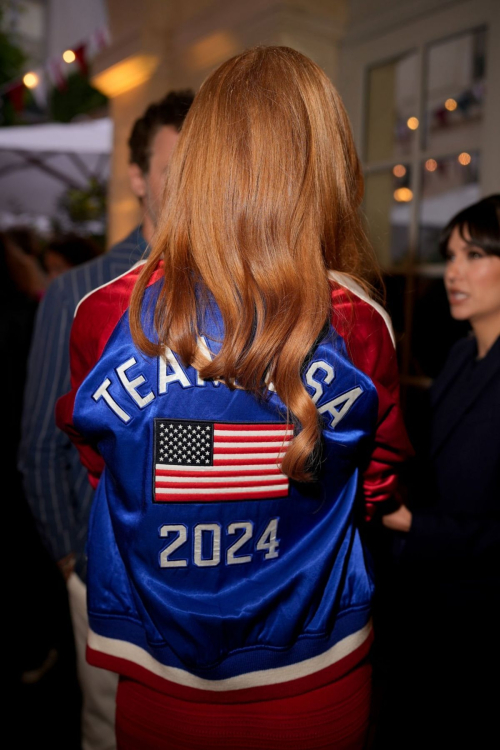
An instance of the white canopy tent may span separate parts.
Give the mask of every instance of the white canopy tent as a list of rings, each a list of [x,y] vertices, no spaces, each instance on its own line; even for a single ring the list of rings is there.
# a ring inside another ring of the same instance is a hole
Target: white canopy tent
[[[27,152],[47,153],[110,154],[112,146],[113,128],[111,119],[107,118],[66,124],[53,123],[0,128],[0,150],[7,150]]]
[[[92,178],[106,182],[109,170],[109,156],[112,149],[113,125],[109,117],[100,119],[66,124],[56,123],[0,128],[0,226],[5,228],[14,224],[32,224],[42,230],[50,228],[50,219],[56,215],[58,201],[63,192],[70,187],[84,189]]]

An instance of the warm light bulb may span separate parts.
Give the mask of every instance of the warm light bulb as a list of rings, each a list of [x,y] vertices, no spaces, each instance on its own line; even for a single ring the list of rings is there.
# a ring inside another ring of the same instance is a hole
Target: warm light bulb
[[[431,158],[425,162],[425,166],[426,170],[430,172],[434,172],[437,168],[438,165],[436,160]]]
[[[444,107],[449,111],[454,111],[457,107],[458,106],[456,101],[452,98],[448,98],[445,102]]]
[[[403,187],[395,190],[393,194],[394,198],[397,202],[409,202],[413,199],[413,194],[411,190],[407,187]]]
[[[62,56],[64,61],[69,64],[75,61],[76,60],[76,56],[73,50],[69,49],[64,52]]]
[[[29,72],[24,75],[23,79],[23,83],[24,83],[26,87],[31,89],[36,87],[39,83],[39,76],[33,72]]]
[[[399,178],[403,177],[406,173],[406,171],[407,171],[405,166],[401,164],[398,164],[393,167],[393,175]]]
[[[467,165],[471,163],[471,156],[468,152],[463,152],[458,156],[458,160],[461,165]]]
[[[407,125],[409,129],[413,130],[417,129],[419,125],[419,121],[418,118],[414,117],[410,117],[407,121]]]

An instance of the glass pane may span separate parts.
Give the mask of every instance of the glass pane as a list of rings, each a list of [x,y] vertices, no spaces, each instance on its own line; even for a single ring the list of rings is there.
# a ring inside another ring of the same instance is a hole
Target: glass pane
[[[443,262],[439,252],[438,243],[440,231],[456,213],[480,199],[479,170],[479,153],[462,152],[454,156],[437,160],[428,158],[422,166],[422,197],[419,214],[419,260],[424,263]]]
[[[366,157],[369,162],[402,158],[410,153],[415,134],[419,125],[417,117],[417,57],[415,52],[388,63],[371,68],[368,73],[367,131],[366,136]]]
[[[486,31],[483,29],[470,32],[436,44],[429,48],[427,63],[426,98],[426,148],[441,152],[457,150],[463,147],[464,138],[479,138],[484,108],[485,94],[486,42]]]
[[[413,196],[409,187],[411,180],[411,170],[408,165],[398,164],[391,170],[386,170],[369,174],[365,177],[365,210],[369,236],[383,268],[390,268],[402,264],[406,258],[408,249],[410,217],[410,207]]]

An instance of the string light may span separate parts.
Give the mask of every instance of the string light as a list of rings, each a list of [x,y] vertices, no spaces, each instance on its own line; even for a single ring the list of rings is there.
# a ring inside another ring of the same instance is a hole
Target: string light
[[[23,79],[23,83],[24,83],[26,87],[31,89],[36,87],[39,83],[39,76],[33,72],[29,72],[24,75]]]
[[[434,172],[437,168],[438,165],[436,160],[431,158],[425,162],[425,166],[426,170],[430,172]]]
[[[419,121],[417,117],[410,117],[407,121],[407,125],[409,129],[414,130],[416,130],[419,126]]]
[[[448,98],[445,102],[444,106],[449,112],[454,111],[457,107],[458,106],[456,101],[452,98]]]
[[[407,187],[403,187],[395,190],[393,194],[394,198],[397,202],[409,202],[413,199],[413,194],[411,190]]]
[[[407,171],[405,166],[401,164],[398,164],[393,167],[393,174],[394,176],[399,178],[403,177],[406,173],[406,171]]]
[[[466,152],[463,152],[458,156],[458,160],[460,164],[465,166],[470,164],[472,158],[470,154]]]
[[[92,78],[92,85],[107,96],[113,98],[142,84],[149,80],[158,66],[159,62],[159,57],[155,55],[137,54],[139,55],[133,55],[120,62],[114,64]]]
[[[69,49],[64,52],[62,56],[64,61],[69,64],[75,61],[76,60],[76,56],[73,50]]]

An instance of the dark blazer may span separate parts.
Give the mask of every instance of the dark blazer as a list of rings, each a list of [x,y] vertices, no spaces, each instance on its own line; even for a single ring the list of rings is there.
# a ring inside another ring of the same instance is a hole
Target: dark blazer
[[[431,742],[433,747],[456,748],[489,748],[497,731],[497,690],[490,677],[499,673],[500,645],[498,637],[498,605],[500,587],[500,338],[483,361],[477,362],[475,339],[464,339],[454,346],[443,370],[432,388],[432,420],[429,456],[417,455],[419,461],[411,480],[413,521],[394,569],[394,580],[386,599],[388,606],[380,615],[387,630],[388,694],[386,700],[388,716],[382,715],[377,750],[423,748]]]
[[[405,557],[434,564],[434,574],[445,573],[447,580],[489,578],[493,573],[490,565],[498,564],[500,544],[500,337],[482,361],[475,361],[477,351],[475,339],[471,337],[458,342],[451,351],[445,367],[433,386],[431,394],[432,421],[428,470],[425,476],[425,485],[421,484],[419,492],[428,496],[421,498],[413,512],[413,520],[405,551]]]

